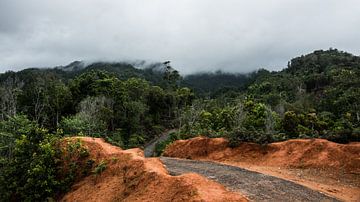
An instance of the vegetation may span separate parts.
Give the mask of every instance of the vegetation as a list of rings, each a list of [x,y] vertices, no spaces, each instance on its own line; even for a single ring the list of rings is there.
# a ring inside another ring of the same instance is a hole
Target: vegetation
[[[163,152],[165,150],[166,146],[172,143],[177,140],[182,139],[184,139],[178,135],[180,134],[174,132],[174,133],[169,134],[169,136],[166,140],[159,142],[155,145],[155,156],[160,156]]]
[[[17,72],[6,72],[0,76],[0,200],[9,201],[25,200],[30,201],[38,201],[55,198],[77,180],[77,176],[84,176],[90,174],[99,174],[107,167],[105,162],[95,165],[94,160],[86,160],[88,153],[83,147],[80,141],[70,141],[64,146],[59,139],[68,136],[82,136],[101,137],[113,144],[126,148],[142,146],[166,129],[179,128],[179,133],[170,135],[169,139],[156,145],[156,154],[161,154],[166,145],[178,139],[185,139],[200,135],[229,138],[231,145],[235,146],[241,141],[256,142],[262,144],[294,138],[325,138],[332,141],[343,143],[360,140],[360,57],[333,49],[316,51],[310,54],[292,59],[285,70],[277,72],[270,72],[264,69],[247,74],[232,74],[220,72],[189,75],[182,78],[178,72],[170,66],[169,61],[162,64],[154,64],[144,69],[137,69],[132,64],[118,63],[96,63],[86,66],[81,62],[75,62],[67,66],[50,69],[27,69]]]
[[[0,146],[1,150],[0,169],[0,188],[1,192],[0,201],[39,201],[55,197],[62,192],[67,191],[78,175],[79,170],[86,171],[86,167],[80,168],[77,163],[89,154],[86,149],[82,147],[80,142],[69,142],[65,149],[59,146],[59,134],[51,134],[45,129],[40,127],[35,123],[29,120],[24,116],[14,116],[5,121],[0,122],[0,133],[1,141]]]
[[[107,165],[105,161],[102,161],[94,168],[93,173],[96,175],[100,175],[107,167]]]
[[[0,89],[1,95],[1,115],[0,120],[5,120],[17,114],[27,115],[29,119],[52,132],[62,128],[65,136],[80,135],[102,137],[115,144],[125,147],[137,147],[151,139],[165,128],[174,127],[180,111],[185,106],[191,104],[194,94],[189,88],[179,86],[178,82],[180,78],[178,72],[167,65],[163,71],[161,86],[156,86],[141,78],[129,78],[119,77],[116,72],[108,72],[95,68],[98,64],[89,65],[89,70],[72,78],[66,79],[67,72],[58,73],[54,70],[27,69],[17,73],[13,72],[8,72],[0,76],[1,85]]]
[[[287,68],[279,72],[270,72],[266,70],[260,70],[251,74],[250,82],[245,90],[239,92],[235,99],[232,92],[227,92],[213,99],[203,99],[183,112],[182,116],[184,124],[181,129],[182,133],[194,135],[199,134],[214,136],[227,136],[234,143],[241,141],[246,141],[262,143],[284,140],[291,138],[325,138],[336,142],[345,143],[351,141],[359,141],[360,113],[359,109],[360,85],[360,57],[333,49],[325,51],[317,51],[307,55],[292,59]]]

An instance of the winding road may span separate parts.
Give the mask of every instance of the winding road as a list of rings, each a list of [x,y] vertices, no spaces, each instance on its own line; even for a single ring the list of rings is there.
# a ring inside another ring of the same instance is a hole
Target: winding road
[[[214,162],[206,161],[200,161],[174,158],[164,157],[160,157],[160,159],[164,164],[171,175],[179,175],[190,172],[199,174],[217,182],[223,185],[232,191],[239,192],[247,197],[252,201],[264,201],[283,202],[314,201],[331,202],[340,201],[336,199],[314,190],[308,188],[290,181],[248,170],[238,167],[226,165]],[[145,146],[144,152],[146,157],[151,157],[153,156],[156,143],[166,140],[171,132],[176,132],[176,130],[170,130],[163,133]]]
[[[176,129],[171,129],[173,130],[168,130],[159,135],[159,136],[148,143],[144,146],[144,153],[145,157],[153,157],[154,155],[155,147],[157,143],[163,141],[167,139],[171,133],[173,133],[177,131]]]

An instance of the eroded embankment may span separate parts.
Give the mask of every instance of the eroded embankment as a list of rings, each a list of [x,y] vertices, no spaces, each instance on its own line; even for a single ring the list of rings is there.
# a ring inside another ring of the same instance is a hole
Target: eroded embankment
[[[82,179],[72,187],[72,188],[60,201],[248,201],[244,197],[237,193],[226,190],[223,186],[196,174],[188,174],[177,176],[170,176],[159,159],[152,158],[148,159],[144,159],[143,151],[139,149],[124,150],[106,143],[101,139],[95,138],[81,137],[81,141],[90,153],[89,159],[93,159],[98,163],[102,161],[106,163],[106,169],[100,174],[93,174]]]
[[[164,156],[200,160],[214,161],[236,166],[286,179],[325,193],[346,201],[360,201],[360,143],[339,144],[320,139],[298,139],[264,145],[260,145],[251,143],[241,143],[238,147],[232,148],[228,146],[228,140],[221,138],[210,138],[199,137],[188,140],[179,140],[168,146],[164,152]]]
[[[360,143],[343,144],[339,144],[320,139],[302,139],[290,140],[261,146],[261,145],[250,143],[241,143],[238,147],[232,148],[228,147],[228,140],[221,138],[211,138],[198,137],[190,140],[180,140],[167,147],[164,156],[195,159],[205,159],[218,161],[227,160],[225,161],[244,162],[258,165],[273,166],[300,168],[326,168],[337,169],[360,174]]]

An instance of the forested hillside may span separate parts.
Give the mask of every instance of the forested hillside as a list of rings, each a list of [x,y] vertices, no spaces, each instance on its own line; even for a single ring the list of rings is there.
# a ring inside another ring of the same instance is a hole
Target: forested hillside
[[[234,95],[237,92],[241,92],[246,89],[246,85],[251,82],[252,74],[238,74],[227,73],[220,71],[213,72],[215,73],[208,72],[192,74],[185,76],[182,81],[181,84],[192,89],[196,92],[198,96],[203,97],[209,97],[214,98],[223,95],[224,93],[228,93],[227,96],[230,96],[231,91]]]
[[[240,85],[234,85],[219,89],[210,98],[199,95],[200,99],[194,101],[192,107],[187,108],[181,115],[181,135],[172,137],[158,147],[159,153],[163,150],[166,144],[180,138],[194,137],[198,134],[204,134],[212,137],[223,136],[228,137],[233,145],[243,141],[266,143],[285,140],[291,138],[323,138],[333,141],[343,143],[360,140],[360,57],[334,49],[325,51],[319,50],[304,56],[296,57],[289,62],[288,67],[278,72],[272,72],[262,69],[247,75],[247,80]],[[220,86],[226,82],[215,82]]]
[[[82,136],[101,137],[111,143],[125,148],[140,147],[168,128],[176,128],[180,131],[156,146],[159,155],[167,144],[177,139],[184,139],[200,135],[228,138],[233,146],[242,141],[255,142],[263,144],[294,138],[325,138],[335,142],[346,143],[350,141],[359,141],[360,133],[360,57],[334,49],[324,51],[320,50],[291,60],[286,68],[278,72],[273,72],[263,69],[247,74],[233,74],[220,72],[195,74],[182,77],[179,72],[170,66],[169,62],[156,64],[139,70],[129,63],[94,63],[89,65],[76,61],[66,66],[46,69],[31,68],[16,72],[10,71],[0,75],[0,174],[1,200],[43,200],[47,197],[53,197],[65,191],[76,179],[59,177],[62,159],[60,158],[59,139],[65,136]],[[86,155],[79,143],[70,144],[71,152]],[[80,165],[73,165],[75,170]]]

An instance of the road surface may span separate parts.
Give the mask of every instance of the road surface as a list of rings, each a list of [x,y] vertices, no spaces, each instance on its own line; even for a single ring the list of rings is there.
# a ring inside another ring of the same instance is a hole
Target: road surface
[[[182,159],[164,157],[160,157],[161,160],[167,168],[171,175],[178,175],[191,172],[200,174],[223,185],[229,189],[229,190],[242,193],[252,201],[274,201],[278,202],[282,201],[286,202],[305,201],[339,201],[336,199],[328,196],[319,192],[289,181],[275,177],[259,173],[236,167],[213,162]]]

